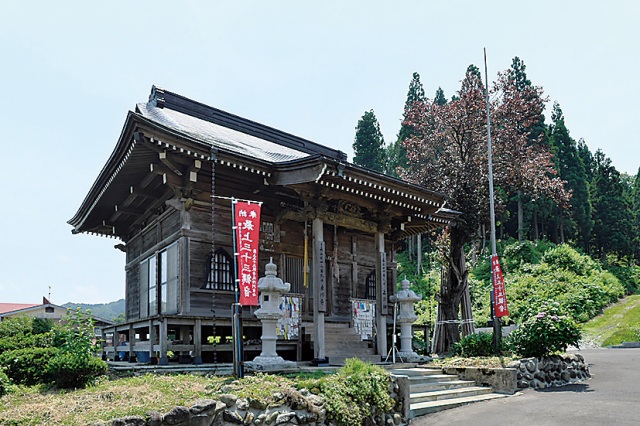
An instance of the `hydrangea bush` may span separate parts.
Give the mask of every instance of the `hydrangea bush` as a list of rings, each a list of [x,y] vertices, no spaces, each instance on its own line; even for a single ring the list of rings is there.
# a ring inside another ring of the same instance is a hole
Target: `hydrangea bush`
[[[528,312],[527,319],[510,335],[510,343],[512,351],[523,357],[541,357],[556,352],[564,352],[569,345],[577,346],[581,337],[581,331],[575,320],[565,313],[557,302],[543,302],[537,312]]]

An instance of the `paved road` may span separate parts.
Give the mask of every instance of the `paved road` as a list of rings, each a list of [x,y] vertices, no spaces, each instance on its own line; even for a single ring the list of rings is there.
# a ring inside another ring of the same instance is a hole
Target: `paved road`
[[[640,349],[585,349],[579,351],[590,365],[591,379],[577,384],[538,390],[528,389],[510,397],[476,403],[461,407],[419,417],[410,422],[412,426],[441,425],[489,425],[493,426],[510,425],[561,425],[565,426],[606,425],[640,425]]]

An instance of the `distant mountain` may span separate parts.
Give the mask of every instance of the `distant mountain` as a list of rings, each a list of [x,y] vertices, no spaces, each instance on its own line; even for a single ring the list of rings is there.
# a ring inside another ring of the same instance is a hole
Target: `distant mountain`
[[[113,321],[117,317],[125,312],[125,299],[121,299],[116,301],[104,304],[92,304],[74,303],[70,302],[63,305],[62,306],[73,309],[80,307],[83,312],[89,309],[94,316]]]

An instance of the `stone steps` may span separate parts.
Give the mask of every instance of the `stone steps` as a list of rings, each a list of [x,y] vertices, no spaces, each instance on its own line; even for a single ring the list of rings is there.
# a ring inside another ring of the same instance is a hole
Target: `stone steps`
[[[326,354],[329,359],[329,365],[334,366],[341,366],[345,365],[346,360],[350,358],[358,358],[364,361],[369,362],[373,364],[380,363],[382,358],[378,355],[353,354],[351,355],[332,355]]]
[[[459,380],[449,378],[439,381],[435,381],[427,383],[423,383],[415,384],[411,381],[411,388],[412,392],[420,393],[424,392],[433,391],[447,390],[470,386],[474,386],[475,382],[471,381]]]
[[[506,395],[491,393],[488,394],[464,397],[452,399],[431,401],[411,404],[410,415],[411,418],[452,408],[476,402],[489,400],[499,398],[506,397]]]
[[[410,400],[412,407],[414,404],[431,401],[438,401],[450,399],[461,398],[478,395],[482,395],[492,393],[492,389],[487,387],[470,386],[466,384],[461,387],[454,387],[449,389],[439,390],[431,390],[420,392],[413,392],[412,389]]]
[[[380,355],[375,355],[375,349],[369,347],[369,342],[361,340],[360,335],[356,332],[354,328],[351,328],[349,323],[325,323],[325,356],[329,358],[330,365],[343,366],[347,358],[358,358],[373,363],[380,363],[381,359]],[[309,336],[311,341],[315,340],[312,332]],[[307,327],[305,331],[310,329]]]
[[[391,374],[408,376],[410,387],[410,418],[474,402],[504,397],[507,395],[494,393],[492,388],[476,386],[475,382],[467,380],[460,380],[457,375],[443,374],[441,369],[417,368],[404,368],[393,370]]]

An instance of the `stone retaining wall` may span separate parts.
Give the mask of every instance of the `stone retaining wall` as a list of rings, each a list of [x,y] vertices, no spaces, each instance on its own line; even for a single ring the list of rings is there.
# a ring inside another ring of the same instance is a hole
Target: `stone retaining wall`
[[[443,367],[442,369],[444,374],[454,374],[464,380],[472,380],[478,385],[491,387],[495,392],[513,394],[518,390],[517,385],[517,368],[497,368],[475,367]]]
[[[226,425],[312,425],[316,426],[332,424],[326,420],[326,411],[323,398],[304,389],[299,391],[293,389],[285,393],[274,394],[277,404],[268,405],[252,398],[240,398],[232,394],[223,394],[216,400],[200,400],[191,407],[178,406],[164,414],[154,411],[148,412],[146,416],[132,416],[116,419],[106,422],[98,422],[93,426],[203,426]],[[368,425],[398,425],[407,423],[408,406],[407,393],[395,377],[391,376],[390,389],[391,396],[396,402],[393,412],[380,416],[373,416],[367,420]]]
[[[539,358],[527,358],[512,362],[507,366],[517,368],[517,385],[519,389],[528,388],[544,388],[554,386],[561,386],[582,381],[591,377],[587,363],[585,363],[583,356],[579,354],[564,354],[562,355],[555,355]]]

